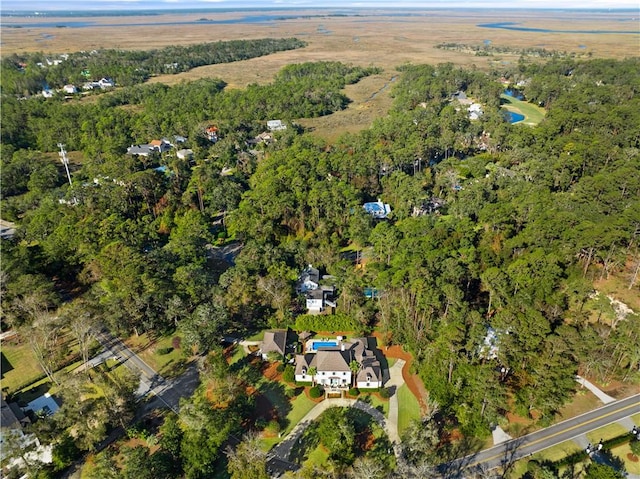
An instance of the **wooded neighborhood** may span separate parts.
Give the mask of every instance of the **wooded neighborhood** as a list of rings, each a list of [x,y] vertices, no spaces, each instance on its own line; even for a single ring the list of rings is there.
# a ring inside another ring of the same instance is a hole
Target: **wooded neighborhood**
[[[49,66],[40,53],[1,57],[1,215],[13,228],[0,239],[2,251],[2,455],[7,477],[57,478],[76,467],[86,479],[327,477],[382,478],[447,477],[441,466],[484,448],[498,427],[516,438],[566,418],[566,406],[588,400],[575,375],[588,378],[618,399],[637,393],[640,376],[640,95],[639,58],[581,60],[560,56],[497,66],[491,72],[450,64],[397,66],[399,76],[390,88],[394,106],[367,128],[327,143],[299,121],[341,112],[352,103],[344,88],[382,72],[380,68],[353,66],[334,61],[290,64],[266,84],[230,89],[222,79],[206,78],[174,85],[144,82],[152,75],[305,47],[303,41],[292,38],[222,42],[149,51],[105,50],[72,54]],[[620,477],[617,455],[599,463],[580,448],[560,460],[523,459],[524,469],[503,463],[502,477]],[[505,82],[545,115],[536,125],[512,123],[505,115]],[[113,88],[42,96],[42,86],[81,85],[87,69],[92,77],[113,79]],[[602,442],[609,448],[638,448],[628,423]],[[26,406],[47,393],[60,410]],[[34,460],[39,446],[49,447],[50,461]],[[68,156],[69,178],[58,154],[62,147]],[[479,106],[472,112],[459,102],[462,96]],[[488,471],[471,471],[464,477],[492,477]]]

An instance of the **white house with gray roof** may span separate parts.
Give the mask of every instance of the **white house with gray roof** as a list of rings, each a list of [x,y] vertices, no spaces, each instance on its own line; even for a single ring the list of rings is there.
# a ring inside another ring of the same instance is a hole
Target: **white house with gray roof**
[[[296,355],[295,380],[299,382],[313,382],[326,388],[343,390],[348,389],[355,383],[358,388],[367,389],[374,389],[382,387],[382,371],[380,363],[373,352],[368,346],[367,338],[355,338],[351,341],[335,340],[335,346],[325,346],[313,347],[314,340],[310,340],[307,344],[307,349],[305,354]],[[354,379],[350,364],[355,361],[359,364],[359,368]],[[309,374],[313,367],[316,375]]]

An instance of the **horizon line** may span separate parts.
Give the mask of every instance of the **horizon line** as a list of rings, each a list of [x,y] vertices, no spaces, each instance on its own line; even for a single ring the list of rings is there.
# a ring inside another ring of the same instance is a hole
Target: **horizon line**
[[[201,10],[205,11],[216,10],[295,10],[336,10],[340,11],[357,10],[419,10],[487,10],[491,11],[500,10],[560,11],[583,11],[587,10],[608,11],[636,11],[640,12],[639,8],[627,6],[614,7],[594,6],[572,7],[545,7],[523,6],[495,6],[491,7],[483,6],[415,6],[398,7],[386,6],[351,6],[347,7],[327,6],[304,6],[300,5],[276,6],[241,6],[233,7],[220,5],[183,7],[176,7],[169,4],[162,4],[152,7],[145,5],[136,5],[132,4],[124,8],[120,6],[109,8],[92,8],[88,7],[80,8],[48,8],[18,9],[4,8],[0,15],[6,12],[35,14],[57,12],[71,13],[76,12],[106,12],[132,10],[153,12],[158,10],[175,11],[188,11]]]

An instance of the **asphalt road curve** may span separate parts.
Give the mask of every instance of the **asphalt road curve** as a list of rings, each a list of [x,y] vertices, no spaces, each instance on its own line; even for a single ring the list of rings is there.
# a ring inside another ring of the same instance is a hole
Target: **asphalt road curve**
[[[604,426],[635,414],[640,413],[640,393],[628,398],[620,400],[546,428],[464,457],[439,466],[439,471],[447,477],[464,477],[465,470],[471,473],[474,469],[484,471],[511,464],[517,460]]]

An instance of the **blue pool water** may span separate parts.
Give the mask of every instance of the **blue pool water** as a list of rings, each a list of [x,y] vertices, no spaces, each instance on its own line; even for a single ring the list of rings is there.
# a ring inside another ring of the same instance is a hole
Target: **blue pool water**
[[[338,345],[337,341],[314,341],[312,345],[312,350],[316,351],[321,347],[334,347]]]

